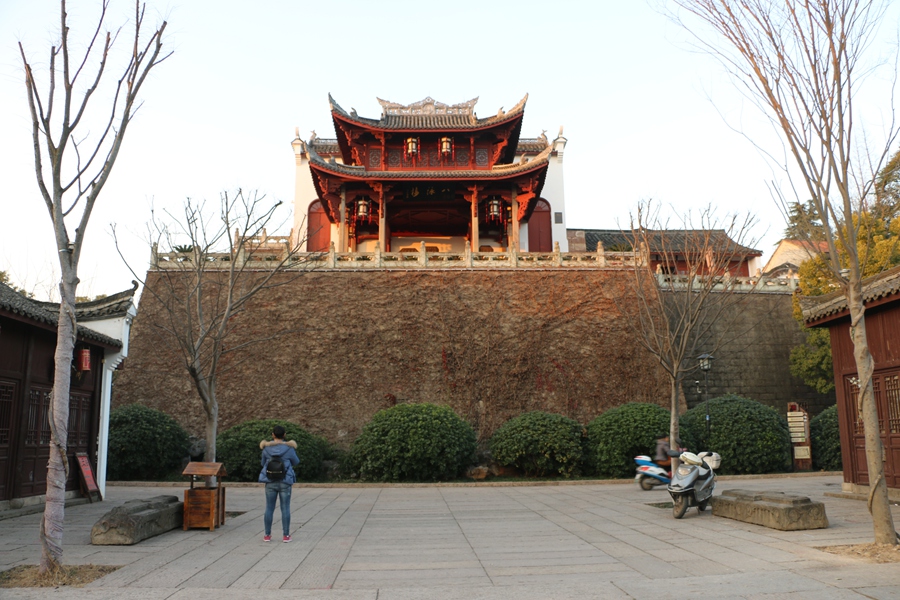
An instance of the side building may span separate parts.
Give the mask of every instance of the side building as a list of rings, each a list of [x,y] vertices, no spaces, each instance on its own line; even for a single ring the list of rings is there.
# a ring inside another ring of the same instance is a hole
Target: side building
[[[0,282],[0,510],[41,502],[46,491],[50,440],[49,412],[53,382],[58,304],[33,301]],[[90,458],[101,494],[105,493],[105,482],[109,413],[113,373],[128,353],[128,341],[131,323],[136,313],[133,298],[137,284],[133,288],[100,300],[77,304],[76,311],[78,326],[71,382],[68,433],[69,478],[66,483],[67,495],[77,495],[79,487],[79,473],[75,458],[77,453],[86,453]]]

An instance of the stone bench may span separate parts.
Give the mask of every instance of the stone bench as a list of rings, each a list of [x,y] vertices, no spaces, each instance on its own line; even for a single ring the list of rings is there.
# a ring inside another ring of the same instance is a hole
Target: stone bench
[[[183,518],[183,503],[175,496],[162,495],[142,500],[131,500],[103,515],[91,529],[91,543],[95,545],[133,545],[143,540],[182,526]]]
[[[744,490],[728,490],[712,498],[712,514],[714,515],[785,531],[827,528],[829,524],[826,516],[824,504],[820,502],[813,502],[808,497],[780,492],[759,492]]]

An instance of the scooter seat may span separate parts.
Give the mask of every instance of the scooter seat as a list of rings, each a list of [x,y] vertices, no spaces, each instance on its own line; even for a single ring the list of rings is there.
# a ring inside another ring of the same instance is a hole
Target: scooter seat
[[[680,460],[688,464],[696,466],[702,466],[702,460],[695,453],[685,451],[680,456]]]

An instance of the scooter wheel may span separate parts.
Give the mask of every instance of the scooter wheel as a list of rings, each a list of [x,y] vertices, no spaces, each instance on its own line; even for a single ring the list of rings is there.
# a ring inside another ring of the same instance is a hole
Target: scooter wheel
[[[678,495],[673,498],[673,514],[674,518],[679,519],[683,517],[687,510],[689,505],[689,501],[687,495]]]
[[[654,487],[650,477],[644,476],[639,480],[639,484],[642,490],[649,491]]]
[[[704,512],[707,508],[709,501],[708,499],[703,501],[698,504],[698,511],[700,512]]]

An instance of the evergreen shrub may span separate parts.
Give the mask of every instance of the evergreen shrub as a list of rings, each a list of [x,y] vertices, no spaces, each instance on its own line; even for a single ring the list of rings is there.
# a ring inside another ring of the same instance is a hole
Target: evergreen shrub
[[[719,474],[759,474],[791,470],[791,444],[787,421],[772,408],[756,401],[732,394],[708,400],[712,435],[707,440],[706,407],[705,402],[685,412],[680,419],[680,433],[682,441],[692,452],[711,451],[719,453],[722,461]]]
[[[619,478],[634,476],[635,470],[634,456],[641,454],[650,454],[652,459],[657,440],[662,436],[668,435],[670,424],[670,412],[659,405],[646,403],[629,403],[622,406],[608,410],[595,418],[587,425],[587,446],[586,469],[601,476]]]
[[[188,455],[188,434],[174,419],[162,412],[139,404],[130,404],[115,409],[110,413],[107,479],[114,480],[153,481],[166,479],[179,472],[183,461]]]
[[[490,442],[491,454],[496,462],[505,466],[513,466],[524,471],[526,475],[542,477],[553,473],[568,477],[579,474],[583,450],[582,444],[583,428],[578,422],[562,415],[537,411],[520,415],[508,421],[495,432]]]
[[[261,456],[260,441],[271,440],[273,427],[279,424],[285,428],[285,441],[295,441],[298,445],[296,452],[300,461],[294,469],[297,481],[313,481],[321,476],[323,456],[326,444],[323,439],[312,435],[296,424],[275,419],[265,419],[248,421],[230,428],[217,436],[217,461],[225,465],[229,480],[236,481],[257,481],[261,470]]]
[[[447,480],[459,477],[474,460],[476,447],[476,437],[473,429],[449,407],[424,403],[420,404],[401,404],[379,411],[363,429],[351,448],[352,462],[361,479],[380,481],[426,481]]]
[[[813,468],[829,471],[838,471],[843,470],[837,406],[831,406],[810,420],[811,447]]]

